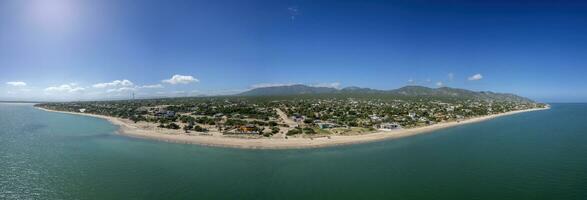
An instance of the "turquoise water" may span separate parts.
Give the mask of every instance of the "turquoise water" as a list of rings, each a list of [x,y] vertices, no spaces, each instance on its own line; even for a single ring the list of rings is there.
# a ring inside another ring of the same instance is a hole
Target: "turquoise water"
[[[366,144],[307,150],[241,150],[166,143],[125,137],[114,134],[116,128],[103,120],[88,117],[46,112],[34,109],[31,104],[0,104],[0,199],[298,199],[587,199],[587,104],[554,104],[552,110],[519,114],[475,124],[471,124],[407,138]]]

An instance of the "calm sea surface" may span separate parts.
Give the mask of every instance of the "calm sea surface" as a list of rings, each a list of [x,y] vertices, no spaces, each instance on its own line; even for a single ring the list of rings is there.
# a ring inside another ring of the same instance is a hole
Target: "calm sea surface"
[[[0,104],[0,199],[452,199],[587,199],[587,104],[554,104],[552,110],[518,114],[476,124],[466,125],[408,138],[366,144],[307,150],[241,150],[166,143],[120,136],[115,134],[116,127],[103,120],[87,117],[41,111],[33,108],[31,104]]]

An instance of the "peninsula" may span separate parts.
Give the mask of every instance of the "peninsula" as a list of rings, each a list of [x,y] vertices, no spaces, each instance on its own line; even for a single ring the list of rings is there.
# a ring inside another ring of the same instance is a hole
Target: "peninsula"
[[[377,90],[366,88],[351,87],[340,89],[299,85],[258,88],[233,96],[197,97],[107,101],[66,102],[37,104],[36,107],[48,111],[60,112],[90,116],[106,119],[119,127],[119,134],[136,137],[172,142],[216,146],[240,148],[280,149],[287,148],[310,148],[368,142],[409,136],[464,124],[472,123],[512,114],[547,109],[548,105],[515,95],[489,92],[478,92],[447,87],[431,88],[416,86],[408,86],[393,90]]]

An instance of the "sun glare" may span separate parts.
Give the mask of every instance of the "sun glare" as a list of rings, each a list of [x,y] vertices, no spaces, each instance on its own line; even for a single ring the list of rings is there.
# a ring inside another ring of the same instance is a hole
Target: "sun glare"
[[[80,7],[78,2],[71,0],[33,0],[27,5],[29,9],[29,19],[36,27],[48,32],[55,33],[65,33],[70,31],[74,29],[76,24],[79,19]]]

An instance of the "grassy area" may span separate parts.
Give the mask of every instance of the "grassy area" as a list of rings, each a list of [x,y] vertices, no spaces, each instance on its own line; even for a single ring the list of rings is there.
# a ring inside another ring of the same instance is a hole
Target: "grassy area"
[[[363,134],[371,132],[374,132],[368,128],[356,127],[352,127],[350,128],[336,128],[330,129],[331,132],[335,134],[348,135]]]
[[[314,131],[318,134],[325,135],[331,135],[332,133],[332,132],[326,129],[314,128],[313,127]]]

